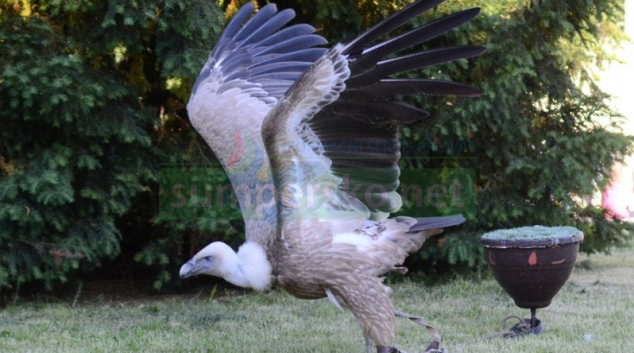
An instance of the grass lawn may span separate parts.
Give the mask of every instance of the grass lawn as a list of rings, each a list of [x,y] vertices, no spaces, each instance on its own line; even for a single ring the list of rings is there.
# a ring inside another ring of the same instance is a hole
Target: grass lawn
[[[298,300],[278,290],[265,295],[256,293],[210,298],[210,289],[197,296],[172,296],[157,300],[81,301],[73,307],[71,303],[19,303],[0,311],[0,352],[23,353],[88,352],[290,352],[364,352],[364,340],[350,312],[341,312],[326,300],[314,301]],[[444,340],[443,344],[451,353],[464,352],[526,352],[537,353],[634,352],[634,249],[614,250],[611,256],[580,256],[572,276],[548,308],[537,310],[545,328],[541,335],[512,339],[497,338],[486,341],[477,339],[497,331],[499,320],[511,314],[528,317],[528,310],[518,309],[492,278],[481,282],[456,280],[448,284],[431,287],[413,283],[404,283],[394,286],[393,301],[403,311],[424,317],[440,331]],[[430,337],[424,328],[399,318],[395,343],[402,349],[410,353],[422,351]]]

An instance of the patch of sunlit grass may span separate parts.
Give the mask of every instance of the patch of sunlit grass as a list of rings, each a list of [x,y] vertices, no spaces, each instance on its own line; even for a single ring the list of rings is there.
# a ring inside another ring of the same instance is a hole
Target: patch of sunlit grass
[[[73,306],[69,303],[27,303],[9,307],[0,313],[0,352],[64,353],[117,352],[274,352],[278,353],[317,352],[364,352],[363,337],[350,312],[341,312],[326,300],[314,301],[297,300],[277,289],[268,294],[251,294],[231,297],[201,296],[197,297],[181,296],[164,300],[101,304],[85,303]],[[578,267],[548,308],[537,310],[544,327],[542,335],[511,339],[481,339],[497,331],[499,321],[509,315],[529,316],[528,310],[517,308],[493,279],[480,282],[468,280],[456,280],[444,285],[429,287],[408,281],[394,286],[393,302],[403,311],[423,317],[437,328],[444,337],[444,346],[451,352],[492,353],[506,352],[559,353],[602,352],[634,352],[634,342],[630,339],[634,334],[634,249],[614,250],[613,256],[578,257],[585,265]],[[425,329],[406,320],[398,320],[396,344],[406,352],[421,352],[430,338]]]

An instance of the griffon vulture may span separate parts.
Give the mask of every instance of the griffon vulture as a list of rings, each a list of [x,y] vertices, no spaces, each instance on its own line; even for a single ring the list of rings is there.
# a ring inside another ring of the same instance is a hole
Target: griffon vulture
[[[399,56],[394,54],[442,34],[474,18],[480,9],[470,9],[447,16],[379,42],[380,38],[444,0],[420,0],[395,13],[350,41],[325,49],[316,47],[327,43],[309,24],[285,25],[295,17],[291,9],[278,12],[274,4],[267,5],[255,14],[252,3],[245,4],[230,22],[206,62],[195,84],[187,108],[192,124],[207,142],[222,164],[236,192],[246,227],[246,241],[236,252],[224,243],[214,241],[181,267],[181,278],[202,274],[218,276],[238,286],[264,291],[276,282],[290,294],[303,299],[327,298],[339,307],[346,307],[354,314],[363,332],[368,353],[376,346],[378,352],[399,352],[392,344],[396,316],[408,318],[427,327],[434,338],[427,351],[439,350],[440,335],[421,319],[404,314],[394,307],[389,297],[389,290],[378,276],[390,271],[406,271],[402,265],[406,256],[418,250],[429,236],[442,232],[442,228],[463,223],[462,215],[416,219],[405,217],[387,218],[389,214],[398,211],[402,204],[398,191],[400,150],[397,135],[399,123],[409,124],[428,117],[427,111],[400,101],[400,97],[411,95],[444,95],[477,96],[481,92],[469,86],[449,81],[420,78],[393,78],[394,74],[479,55],[484,48],[473,46],[459,46],[426,50]]]

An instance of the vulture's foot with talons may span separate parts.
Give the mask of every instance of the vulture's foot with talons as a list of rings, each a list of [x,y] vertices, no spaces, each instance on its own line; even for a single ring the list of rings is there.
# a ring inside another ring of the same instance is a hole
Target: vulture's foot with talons
[[[377,346],[377,353],[408,353],[406,352],[401,350],[396,347]],[[427,350],[423,353],[448,353],[448,351],[444,348],[437,348],[427,347]]]
[[[448,353],[448,351],[444,348],[440,348],[440,342],[436,341],[432,341],[426,348],[425,352],[423,353]]]
[[[448,353],[448,351],[444,348],[440,348],[440,342],[436,341],[432,341],[426,348],[424,352],[425,353]]]

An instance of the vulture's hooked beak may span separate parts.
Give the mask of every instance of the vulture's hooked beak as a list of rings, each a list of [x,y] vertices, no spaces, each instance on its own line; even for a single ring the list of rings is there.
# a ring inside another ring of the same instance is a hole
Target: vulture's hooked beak
[[[181,279],[184,279],[196,275],[198,271],[196,271],[196,267],[194,264],[195,259],[191,259],[181,267],[179,274]]]

